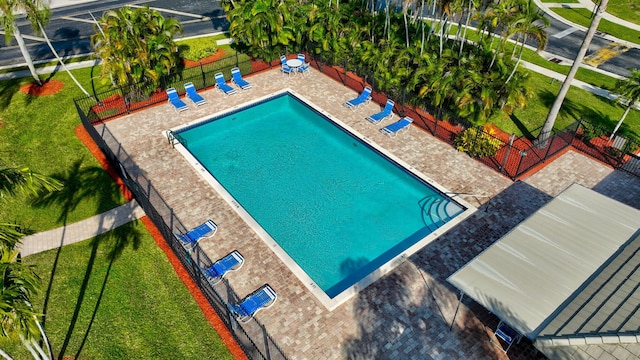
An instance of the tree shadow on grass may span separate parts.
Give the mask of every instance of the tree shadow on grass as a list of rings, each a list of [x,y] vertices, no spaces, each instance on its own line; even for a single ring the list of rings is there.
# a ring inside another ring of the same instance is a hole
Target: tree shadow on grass
[[[513,112],[509,117],[520,131],[526,139],[534,139],[535,137],[530,131],[520,120]]]
[[[99,250],[100,244],[106,244],[111,247],[106,257],[110,260],[90,319],[85,330],[80,344],[74,358],[79,358],[82,350],[90,333],[93,324],[100,306],[106,287],[112,267],[115,261],[130,243],[137,250],[140,244],[140,239],[142,234],[138,231],[133,222],[130,222],[117,228],[105,235],[96,237],[91,242],[91,253],[83,280],[72,317],[59,353],[58,358],[60,359],[64,358],[80,314],[81,309],[85,299],[86,292],[89,282]]]
[[[21,83],[21,79],[11,79],[0,82],[0,108],[7,108],[11,102],[14,96],[19,90]]]
[[[52,174],[51,176],[64,184],[64,188],[59,192],[41,194],[32,202],[32,206],[41,208],[53,206],[57,206],[61,208],[58,220],[63,226],[67,225],[69,214],[77,208],[79,204],[88,199],[95,199],[98,210],[112,207],[119,202],[121,196],[115,186],[105,191],[105,183],[101,180],[104,175],[104,168],[93,166],[83,166],[83,157],[73,163],[70,168],[59,173]],[[111,260],[91,322],[87,329],[80,348],[76,356],[77,358],[87,337],[100,302],[113,261],[120,255],[126,246],[130,244],[137,249],[140,241],[140,235],[131,221],[117,229],[108,236],[96,237],[91,243],[92,251],[73,316],[60,352],[59,358],[63,358],[77,320],[86,289],[101,240],[108,239],[111,246],[108,256]],[[53,265],[48,287],[45,294],[42,325],[45,326],[48,305],[62,246],[67,235],[65,229],[62,234]],[[101,215],[96,218],[95,233],[100,233],[112,230],[112,215]],[[129,221],[134,220],[133,215],[129,215]]]
[[[573,101],[569,99],[565,98],[562,104],[562,106],[559,112],[559,116],[570,118],[572,118],[575,120],[580,120],[584,106]],[[542,103],[545,107],[550,109],[553,105],[556,99],[557,95],[548,90],[543,90],[538,93]]]

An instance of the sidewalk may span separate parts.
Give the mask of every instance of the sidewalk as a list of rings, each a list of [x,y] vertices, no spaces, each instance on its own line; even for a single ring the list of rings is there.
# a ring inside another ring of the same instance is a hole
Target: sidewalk
[[[127,223],[143,217],[145,213],[135,200],[133,200],[125,204],[103,213],[81,221],[58,228],[31,235],[24,238],[20,250],[22,256],[26,256],[48,250],[54,249],[62,246],[86,240],[114,229]]]

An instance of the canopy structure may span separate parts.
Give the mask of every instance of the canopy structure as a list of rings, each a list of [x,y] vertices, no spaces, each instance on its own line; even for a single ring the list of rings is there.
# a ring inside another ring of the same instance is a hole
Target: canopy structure
[[[640,328],[640,286],[640,211],[582,186],[573,184],[462,268],[448,278],[449,282],[489,310],[520,333],[533,341],[537,338],[549,341],[560,339],[559,343],[580,340],[582,344],[589,343],[589,339],[602,344],[608,336],[612,342],[637,342],[640,336],[635,336]]]

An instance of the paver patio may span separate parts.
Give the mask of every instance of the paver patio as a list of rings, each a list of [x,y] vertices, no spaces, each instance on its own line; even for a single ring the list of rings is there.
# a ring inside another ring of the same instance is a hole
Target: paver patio
[[[201,241],[200,246],[211,259],[216,259],[235,249],[239,250],[247,260],[243,269],[228,276],[228,285],[241,297],[268,282],[278,294],[278,301],[273,307],[258,314],[257,319],[291,359],[500,359],[507,358],[489,339],[497,319],[472,301],[463,301],[451,332],[449,328],[458,302],[458,292],[446,282],[446,278],[573,182],[580,183],[633,206],[640,207],[640,179],[615,171],[577,152],[570,151],[524,181],[511,181],[416,127],[396,138],[389,138],[378,131],[380,127],[398,119],[398,115],[379,125],[373,125],[363,118],[380,110],[380,105],[371,103],[353,112],[340,104],[357,94],[312,68],[310,77],[280,75],[278,68],[248,77],[254,88],[228,97],[216,89],[200,92],[209,103],[177,115],[168,103],[108,122],[106,126],[131,158],[126,164],[128,172],[144,174],[186,227],[195,226],[207,218],[213,219],[220,228],[215,238]],[[333,311],[328,312],[228,204],[207,184],[163,136],[163,131],[283,89],[291,88],[359,132],[453,192],[478,194],[482,197],[464,199],[480,208],[477,212],[408,259],[394,270]],[[526,340],[508,352],[511,359],[543,358]],[[258,338],[262,330],[254,321],[248,329]]]

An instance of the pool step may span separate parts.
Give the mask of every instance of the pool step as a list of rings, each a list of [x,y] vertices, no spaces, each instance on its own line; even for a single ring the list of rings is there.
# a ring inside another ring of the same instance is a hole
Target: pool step
[[[443,199],[439,197],[427,197],[421,201],[421,206],[425,216],[426,214],[425,222],[428,222],[427,227],[433,231],[439,228],[455,216],[460,212],[460,208],[451,201],[447,199]]]

